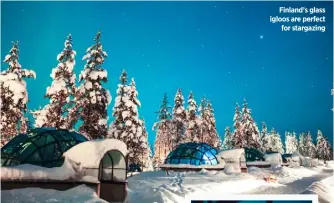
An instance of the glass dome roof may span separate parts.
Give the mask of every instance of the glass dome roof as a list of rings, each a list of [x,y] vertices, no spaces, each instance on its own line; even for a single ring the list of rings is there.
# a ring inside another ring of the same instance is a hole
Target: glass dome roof
[[[219,163],[219,162],[216,156],[217,155],[219,151],[215,148],[205,143],[197,143],[191,142],[189,143],[185,143],[178,145],[176,149],[175,149],[171,152],[169,154],[165,160],[164,164],[188,164],[197,166],[200,165],[215,165]]]
[[[23,164],[30,164],[37,165],[45,167],[54,167],[61,166],[64,160],[63,159],[62,154],[69,149],[75,145],[88,140],[85,137],[75,132],[71,132],[67,130],[51,128],[37,128],[32,130],[31,130],[26,134],[20,134],[15,137],[11,140],[5,145],[1,149],[1,166],[13,166]]]

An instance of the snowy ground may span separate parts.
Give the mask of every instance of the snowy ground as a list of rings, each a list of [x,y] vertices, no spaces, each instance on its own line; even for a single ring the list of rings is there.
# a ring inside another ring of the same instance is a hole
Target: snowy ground
[[[333,197],[327,193],[333,192],[334,187],[333,182],[332,171],[327,168],[326,172],[324,166],[312,168],[306,168],[302,167],[296,168],[290,168],[286,167],[273,169],[268,169],[250,168],[248,173],[231,173],[207,171],[195,172],[171,173],[167,176],[164,171],[144,172],[128,178],[129,183],[128,196],[126,203],[142,202],[143,203],[176,203],[190,202],[191,197],[208,196],[213,193],[216,198],[218,193],[222,198],[226,195],[231,194],[294,194],[300,193],[311,194],[317,193],[324,199],[322,203],[334,202]],[[84,186],[80,186],[64,192],[48,190],[25,189],[1,192],[2,202],[22,202],[26,203],[39,202],[79,202],[96,203],[105,201],[98,199],[94,191]],[[262,178],[269,174],[277,176],[277,183],[267,183]]]

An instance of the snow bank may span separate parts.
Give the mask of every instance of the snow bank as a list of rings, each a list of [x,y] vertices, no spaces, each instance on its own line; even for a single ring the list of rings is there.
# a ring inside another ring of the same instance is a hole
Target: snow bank
[[[198,165],[184,164],[164,164],[160,165],[160,168],[180,168],[191,169],[208,168],[212,168],[212,169],[216,168],[221,169],[219,168],[224,168],[224,163],[223,162],[216,165],[200,165],[196,166]]]
[[[128,193],[127,202],[133,203],[134,202],[152,203],[156,202],[163,203],[188,203],[192,198],[196,199],[205,196],[213,196],[215,197],[220,196],[222,200],[227,194],[238,194],[252,190],[258,187],[268,185],[264,180],[257,179],[248,174],[240,173],[235,173],[228,175],[222,171],[207,171],[203,169],[201,172],[184,172],[180,173],[174,172],[167,176],[165,172],[161,171],[145,172],[139,174],[128,179]]]
[[[225,165],[224,171],[226,174],[239,173],[241,172],[241,169],[239,163],[233,163],[235,164],[231,163],[229,163]]]
[[[282,155],[279,153],[273,153],[269,154],[264,154],[264,157],[266,161],[270,163],[272,167],[278,167],[282,166],[283,162],[282,159]]]
[[[64,191],[60,191],[49,189],[42,189],[32,188],[18,189],[1,191],[1,203],[27,203],[46,202],[44,203],[50,202],[71,203],[69,202],[100,203],[108,203],[98,197],[94,190],[84,185],[83,185]]]
[[[217,156],[218,157],[223,158],[225,160],[231,160],[239,162],[241,158],[242,159],[245,155],[244,156],[245,152],[245,151],[242,147],[241,149],[237,149],[225,150],[219,152]]]
[[[334,169],[334,162],[332,159],[331,161],[327,161],[325,166],[328,168]]]
[[[75,174],[75,171],[71,162],[71,161],[65,159],[64,163],[61,167],[47,168],[34,165],[26,164],[10,167],[1,167],[1,180],[10,180],[39,179],[60,180],[64,180],[72,178],[74,178]]]
[[[71,148],[63,154],[64,157],[75,162],[81,166],[79,167],[92,168],[98,168],[101,160],[105,154],[106,153],[111,150],[117,150],[121,152],[124,156],[127,154],[127,148],[124,142],[114,139],[106,139],[102,140],[94,140],[83,142]]]
[[[304,194],[316,194],[318,195],[319,203],[333,203],[334,201],[334,176],[331,176],[331,177],[324,179],[318,182],[314,182],[311,186],[301,193]]]

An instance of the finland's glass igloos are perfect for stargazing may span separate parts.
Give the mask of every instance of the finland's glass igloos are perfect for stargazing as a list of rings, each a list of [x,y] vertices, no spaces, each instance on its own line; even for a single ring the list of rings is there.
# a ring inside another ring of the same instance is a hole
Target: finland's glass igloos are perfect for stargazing
[[[71,132],[67,130],[50,128],[37,128],[27,132],[26,134],[20,134],[15,137],[4,146],[1,149],[1,166],[13,166],[23,164],[31,164],[46,167],[54,167],[61,166],[64,160],[62,156],[64,152],[81,142],[88,141],[85,137],[75,132]]]
[[[188,164],[197,166],[200,165],[215,165],[219,163],[217,158],[216,155],[217,155],[219,151],[215,148],[205,143],[197,143],[191,142],[189,143],[185,143],[181,144],[175,149],[171,152],[169,154],[166,159],[164,163],[167,164]]]

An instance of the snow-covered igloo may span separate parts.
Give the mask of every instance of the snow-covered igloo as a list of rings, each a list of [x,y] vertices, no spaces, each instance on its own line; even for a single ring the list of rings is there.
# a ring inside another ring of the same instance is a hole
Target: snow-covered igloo
[[[165,160],[163,165],[160,166],[160,168],[170,170],[201,170],[202,168],[209,169],[214,169],[216,170],[224,168],[224,160],[217,157],[219,150],[213,147],[206,143],[201,143],[190,142],[186,143],[179,144],[173,151],[171,151]]]
[[[46,189],[65,190],[84,184],[96,191],[97,195],[101,198],[109,202],[123,202],[127,194],[127,148],[124,142],[114,139],[104,139],[102,140],[92,140],[83,142],[74,146],[62,154],[63,162],[62,166],[50,168],[28,164],[22,164],[17,166],[1,167],[1,190],[10,190],[30,187]]]

